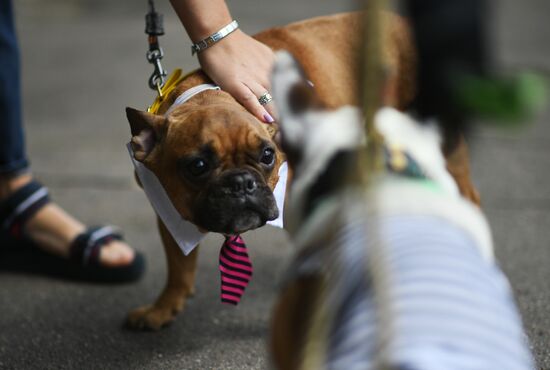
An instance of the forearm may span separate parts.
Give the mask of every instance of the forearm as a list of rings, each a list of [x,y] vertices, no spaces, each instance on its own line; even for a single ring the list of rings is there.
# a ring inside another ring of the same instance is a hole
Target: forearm
[[[192,42],[197,42],[205,38],[214,33],[232,21],[229,10],[224,0],[169,0],[181,21]]]

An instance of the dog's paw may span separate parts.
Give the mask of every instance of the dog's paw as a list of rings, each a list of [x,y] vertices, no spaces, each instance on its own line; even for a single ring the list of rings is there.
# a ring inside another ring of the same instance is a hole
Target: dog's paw
[[[156,305],[149,305],[140,307],[129,312],[127,316],[126,325],[128,328],[138,330],[158,330],[172,322],[176,316],[183,308],[183,304],[172,307],[159,307]]]
[[[479,193],[477,189],[470,183],[465,183],[467,184],[459,184],[460,191],[463,196],[478,206],[481,206],[481,201]]]

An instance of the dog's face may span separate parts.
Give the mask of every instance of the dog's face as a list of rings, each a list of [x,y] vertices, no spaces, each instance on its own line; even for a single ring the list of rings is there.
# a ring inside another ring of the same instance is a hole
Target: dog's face
[[[132,131],[132,145],[135,158],[156,174],[180,215],[203,230],[229,234],[239,233],[262,226],[267,222],[278,218],[278,209],[272,192],[278,180],[278,168],[282,160],[281,155],[266,128],[243,108],[231,99],[222,96],[211,104],[203,105],[184,104],[176,108],[166,117],[127,108],[127,115]]]
[[[290,190],[288,206],[288,230],[292,233],[298,228],[315,205],[316,201],[329,193],[333,192],[349,179],[344,177],[352,173],[358,158],[358,148],[365,142],[360,109],[348,106],[332,111],[325,110],[317,100],[314,90],[306,81],[300,67],[290,54],[278,51],[272,77],[272,87],[274,99],[279,116],[279,122],[281,133],[281,146],[287,157],[290,167],[293,171],[293,178]]]
[[[278,53],[275,64],[272,83],[273,96],[277,106],[282,140],[281,145],[287,156],[289,165],[293,170],[293,182],[290,189],[288,211],[289,225],[288,229],[292,232],[300,226],[319,200],[342,189],[342,185],[360,184],[362,170],[358,161],[365,143],[365,136],[360,109],[355,107],[344,107],[334,111],[322,110],[315,102],[314,91],[305,83],[297,62],[287,53]],[[386,107],[378,111],[375,118],[376,129],[384,138],[385,146],[399,148],[412,156],[427,177],[450,195],[458,196],[459,192],[456,184],[447,169],[445,159],[441,150],[441,137],[437,126],[416,121],[405,113]]]

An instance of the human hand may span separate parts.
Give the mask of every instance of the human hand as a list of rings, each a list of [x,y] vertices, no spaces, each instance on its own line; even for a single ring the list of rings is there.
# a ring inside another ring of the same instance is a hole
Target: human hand
[[[229,93],[248,110],[260,120],[267,123],[273,123],[274,109],[272,102],[262,106],[257,99],[263,94],[270,91],[270,80],[271,70],[275,57],[273,51],[268,47],[249,36],[240,30],[236,30],[216,44],[198,53],[199,63],[207,75],[223,90]]]

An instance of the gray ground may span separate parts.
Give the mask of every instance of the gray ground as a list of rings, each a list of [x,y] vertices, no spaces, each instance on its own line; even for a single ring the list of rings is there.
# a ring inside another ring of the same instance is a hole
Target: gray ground
[[[278,278],[290,252],[284,232],[270,228],[246,234],[257,273],[240,306],[236,309],[218,304],[218,275],[215,265],[221,237],[210,236],[201,251],[197,295],[173,325],[158,333],[138,333],[125,330],[120,326],[128,310],[153,300],[163,285],[165,277],[164,255],[155,229],[153,214],[143,194],[134,184],[129,160],[123,146],[130,136],[123,109],[126,105],[141,108],[149,104],[153,96],[145,84],[151,70],[144,58],[146,45],[143,17],[146,1],[70,0],[17,0],[17,16],[23,61],[25,116],[30,154],[36,175],[49,185],[56,200],[87,223],[110,222],[122,227],[132,245],[146,254],[149,271],[139,284],[113,287],[74,283],[43,277],[0,272],[0,369],[259,369],[268,367],[265,339]],[[483,196],[484,206],[494,230],[498,257],[515,290],[533,348],[541,369],[550,369],[550,284],[550,251],[548,239],[550,226],[550,177],[549,126],[544,124],[550,116],[548,109],[535,123],[521,130],[503,132],[490,127],[476,132],[473,147],[474,176]],[[494,25],[497,62],[506,71],[528,66],[550,73],[550,51],[548,47],[550,3],[544,0],[501,0],[498,5]],[[312,16],[350,9],[351,1],[263,1],[241,0],[229,2],[235,16],[248,33]],[[165,64],[169,70],[179,66],[187,70],[196,67],[196,62],[189,54],[189,42],[167,3],[158,1],[165,15],[167,35],[161,41],[167,54]]]

